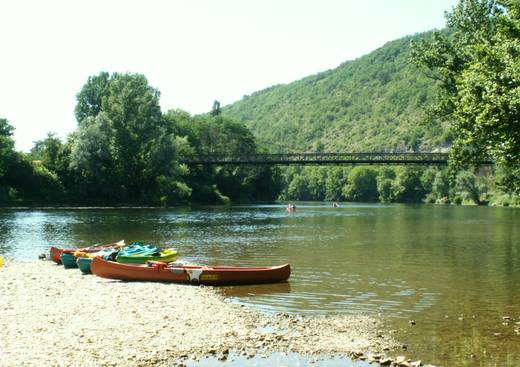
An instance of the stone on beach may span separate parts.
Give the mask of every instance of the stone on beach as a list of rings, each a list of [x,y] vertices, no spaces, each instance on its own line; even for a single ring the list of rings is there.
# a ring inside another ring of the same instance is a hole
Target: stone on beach
[[[382,326],[380,321],[366,316],[352,316],[309,318],[287,314],[269,315],[228,302],[216,288],[145,282],[135,283],[106,280],[93,276],[84,276],[76,269],[66,270],[49,262],[10,262],[0,269],[0,311],[0,339],[2,343],[2,365],[60,365],[89,366],[107,365],[128,366],[143,365],[170,366],[186,358],[196,359],[213,354],[224,360],[230,352],[244,351],[248,354],[290,351],[307,355],[334,354],[348,355],[354,351],[379,353],[385,350],[397,348],[399,344],[389,337],[378,337]]]

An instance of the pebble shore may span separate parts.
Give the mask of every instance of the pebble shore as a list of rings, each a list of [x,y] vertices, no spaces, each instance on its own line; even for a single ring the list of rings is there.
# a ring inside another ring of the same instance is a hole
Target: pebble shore
[[[377,355],[375,363],[384,358],[381,354],[400,349],[400,345],[390,336],[383,335],[381,321],[367,316],[308,318],[285,314],[268,315],[227,301],[218,291],[210,287],[157,283],[111,281],[90,275],[82,275],[78,269],[67,270],[48,261],[32,262],[10,262],[0,268],[0,320],[1,366],[181,366],[185,359],[199,359],[212,354],[224,362],[229,354],[254,356],[258,353],[292,352],[310,355],[342,355],[357,358]]]

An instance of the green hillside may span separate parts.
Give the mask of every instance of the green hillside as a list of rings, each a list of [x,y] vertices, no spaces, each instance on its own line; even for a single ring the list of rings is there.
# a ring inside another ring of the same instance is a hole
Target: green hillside
[[[284,85],[279,85],[257,92],[223,108],[223,114],[243,122],[250,128],[258,139],[272,151],[380,151],[384,150],[403,151],[432,151],[448,146],[450,137],[446,127],[439,123],[425,125],[420,123],[423,118],[423,108],[436,93],[434,83],[409,62],[410,42],[413,38],[426,37],[430,34],[422,34],[393,41],[358,59],[346,62],[336,68]]]

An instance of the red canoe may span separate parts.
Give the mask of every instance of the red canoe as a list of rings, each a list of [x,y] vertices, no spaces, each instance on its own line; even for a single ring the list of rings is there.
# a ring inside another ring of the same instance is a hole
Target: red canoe
[[[89,253],[97,252],[102,250],[106,248],[118,246],[119,247],[124,246],[124,240],[123,240],[116,243],[98,246],[94,246],[82,248],[66,249],[62,249],[51,245],[50,252],[50,256],[51,260],[58,264],[61,264],[61,253],[73,253],[79,251]]]
[[[289,264],[271,267],[258,267],[254,268],[236,267],[208,266],[169,266],[165,264],[141,265],[119,263],[110,261],[106,261],[101,258],[94,258],[91,265],[91,270],[93,274],[105,278],[129,281],[153,281],[183,283],[189,283],[211,285],[218,285],[272,283],[285,282],[289,278],[291,270]]]

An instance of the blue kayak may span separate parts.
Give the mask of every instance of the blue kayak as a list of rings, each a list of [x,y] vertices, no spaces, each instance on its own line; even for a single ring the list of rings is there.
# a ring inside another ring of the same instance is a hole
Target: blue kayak
[[[138,254],[141,255],[149,255],[160,252],[161,251],[159,247],[151,245],[148,245],[141,242],[135,242],[130,245],[124,247],[119,251],[118,255],[125,256],[130,256]]]
[[[77,258],[72,254],[66,253],[62,253],[60,258],[63,265],[66,269],[74,268],[78,268],[78,266],[76,262]]]
[[[85,257],[79,257],[81,258],[77,258],[77,264],[80,270],[83,274],[92,274],[91,271],[91,265],[93,258]]]

